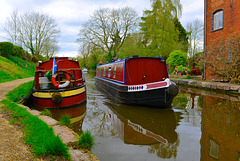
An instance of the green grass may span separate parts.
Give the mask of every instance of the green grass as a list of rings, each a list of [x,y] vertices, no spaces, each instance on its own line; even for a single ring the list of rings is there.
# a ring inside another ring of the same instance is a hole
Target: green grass
[[[91,150],[94,144],[94,137],[91,133],[90,130],[87,129],[86,131],[81,134],[78,142],[78,146],[81,148]]]
[[[42,112],[41,110],[41,115],[45,115],[51,117],[52,117],[52,114],[50,110],[45,108]]]
[[[9,59],[8,59],[4,57],[0,56],[0,83],[5,82],[11,81],[13,80],[25,78],[29,77],[33,77],[35,72],[35,67],[37,65],[31,62],[25,61],[22,59],[18,57],[10,56]]]
[[[32,81],[22,84],[13,90],[9,92],[6,96],[8,99],[14,102],[16,102],[20,101],[25,97],[27,97],[31,93],[33,85],[33,81]]]
[[[71,116],[67,114],[62,115],[59,119],[59,120],[58,124],[63,125],[70,126],[71,124]]]
[[[12,118],[17,121],[12,121],[12,123],[16,123],[17,122],[23,127],[25,135],[24,137],[24,141],[30,145],[31,145],[32,149],[33,152],[37,155],[46,156],[44,155],[52,154],[57,155],[61,155],[66,158],[70,158],[69,154],[68,149],[62,142],[59,137],[60,136],[55,136],[55,135],[52,128],[50,127],[36,116],[34,116],[31,114],[25,109],[10,101],[6,99],[1,102],[4,104],[6,109],[11,113]]]

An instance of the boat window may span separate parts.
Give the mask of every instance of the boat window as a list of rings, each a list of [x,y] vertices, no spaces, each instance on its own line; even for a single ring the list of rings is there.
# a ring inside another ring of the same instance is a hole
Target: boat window
[[[111,67],[109,67],[108,72],[108,77],[112,76],[111,75]]]
[[[113,78],[116,78],[116,66],[114,66],[114,73]]]
[[[106,72],[106,67],[104,67],[103,76],[105,76]]]

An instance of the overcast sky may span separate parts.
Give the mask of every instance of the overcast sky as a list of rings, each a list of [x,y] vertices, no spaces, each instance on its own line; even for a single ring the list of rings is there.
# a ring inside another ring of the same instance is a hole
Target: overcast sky
[[[8,18],[15,9],[20,13],[24,13],[28,11],[37,11],[45,13],[54,18],[59,25],[61,31],[61,35],[59,41],[60,50],[56,56],[62,56],[77,57],[79,49],[77,42],[76,44],[77,35],[79,32],[81,26],[89,17],[96,9],[105,7],[110,8],[118,8],[127,6],[134,8],[138,12],[139,16],[142,16],[143,11],[147,9],[151,9],[150,0],[88,0],[0,0],[0,42],[7,41],[6,35],[3,31],[3,29],[7,16]],[[183,7],[182,16],[180,20],[183,26],[185,27],[187,23],[196,19],[201,19],[203,22],[204,16],[204,0],[181,0]]]

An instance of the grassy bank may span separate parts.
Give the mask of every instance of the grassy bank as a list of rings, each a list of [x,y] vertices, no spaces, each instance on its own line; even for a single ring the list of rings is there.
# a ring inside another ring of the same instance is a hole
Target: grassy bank
[[[5,82],[11,81],[14,80],[23,78],[32,77],[34,76],[35,68],[36,64],[35,64],[31,62],[26,61],[18,57],[13,56],[9,56],[9,58],[8,59],[4,57],[0,56],[0,83]]]
[[[28,112],[25,108],[19,106],[14,102],[19,102],[24,96],[28,95],[31,90],[34,81],[30,81],[32,82],[25,83],[21,85],[12,91],[11,91],[6,95],[7,99],[4,100],[0,103],[3,103],[2,109],[7,111],[7,113],[9,113],[11,117],[11,121],[10,122],[21,126],[25,135],[24,137],[24,141],[32,147],[32,151],[37,155],[43,156],[43,157],[47,155],[53,155],[60,156],[67,159],[71,159],[69,154],[68,149],[65,144],[63,144],[59,137],[55,135],[53,129],[50,127],[36,116],[34,116]]]

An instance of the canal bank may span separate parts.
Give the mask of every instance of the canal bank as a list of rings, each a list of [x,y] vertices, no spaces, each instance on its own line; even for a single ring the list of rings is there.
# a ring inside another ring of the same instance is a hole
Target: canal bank
[[[240,85],[238,85],[227,83],[213,82],[209,82],[197,80],[189,79],[180,79],[172,78],[170,79],[178,85],[181,85],[193,87],[205,89],[209,89],[215,91],[221,92],[225,92],[235,94],[240,95]]]
[[[0,147],[0,160],[49,160],[49,158],[36,158],[32,152],[30,146],[24,143],[23,139],[24,135],[22,131],[14,126],[9,124],[7,113],[6,115],[3,110],[0,114],[0,133],[1,137],[0,142],[1,146]],[[98,160],[95,155],[88,151],[76,149],[71,146],[74,143],[78,141],[77,136],[74,132],[65,126],[61,126],[57,124],[57,121],[48,116],[40,115],[40,112],[36,110],[32,110],[24,105],[18,105],[26,109],[33,115],[37,116],[43,121],[47,123],[48,125],[54,129],[55,135],[59,135],[63,143],[69,146],[69,150],[72,160],[78,161],[87,160]],[[0,83],[0,101],[6,99],[5,95],[12,90],[21,84],[31,81],[34,78],[25,78],[27,79],[22,79],[4,83]]]

